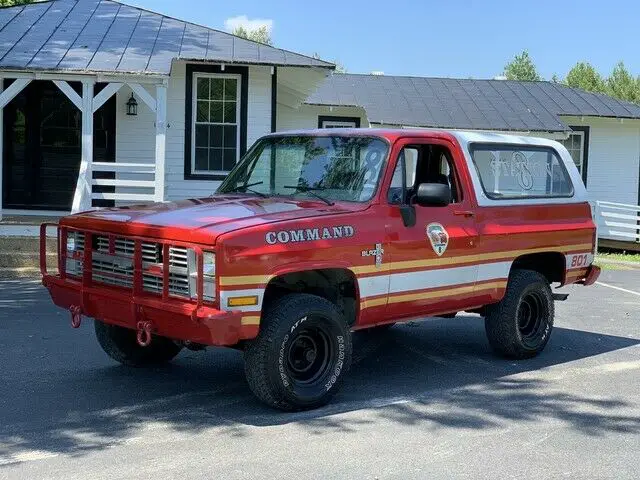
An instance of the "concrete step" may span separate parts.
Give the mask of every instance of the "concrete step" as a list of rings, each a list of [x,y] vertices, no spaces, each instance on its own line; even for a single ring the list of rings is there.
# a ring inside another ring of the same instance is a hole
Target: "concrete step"
[[[28,237],[0,237],[0,269],[35,269],[39,271],[40,259],[40,243],[38,238]],[[57,258],[56,250],[57,248],[57,239],[47,239],[47,264],[51,268],[56,266]]]
[[[0,268],[0,280],[9,280],[20,279],[39,280],[40,278],[40,269],[38,268],[25,267],[21,268]]]

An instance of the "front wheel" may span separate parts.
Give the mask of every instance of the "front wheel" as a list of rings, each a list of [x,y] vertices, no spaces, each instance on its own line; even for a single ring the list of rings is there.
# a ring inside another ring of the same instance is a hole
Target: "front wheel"
[[[529,270],[514,270],[510,276],[505,296],[499,303],[486,307],[485,320],[485,327],[488,339],[494,351],[507,357],[520,359],[534,357],[544,349],[550,337],[553,328],[554,316],[554,302],[549,283],[545,277],[537,272]]]
[[[287,411],[312,409],[326,404],[338,390],[350,365],[352,347],[350,329],[334,304],[323,298],[307,294],[292,294],[284,297],[271,306],[263,317],[260,332],[257,338],[249,344],[245,352],[245,373],[250,388],[259,400],[272,407]]]
[[[119,363],[129,366],[136,367],[155,366],[167,363],[173,359],[183,348],[168,338],[153,335],[150,346],[143,347],[138,344],[136,337],[137,333],[136,331],[113,325],[107,324],[99,321],[95,321],[95,331],[98,342],[107,355]]]

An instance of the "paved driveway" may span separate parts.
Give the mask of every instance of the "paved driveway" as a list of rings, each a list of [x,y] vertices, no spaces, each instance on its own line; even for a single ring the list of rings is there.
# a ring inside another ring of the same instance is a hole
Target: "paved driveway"
[[[183,353],[168,369],[132,370],[113,364],[96,345],[90,320],[78,332],[70,329],[68,314],[52,307],[44,289],[36,282],[0,281],[0,478],[90,478],[94,479],[145,478],[476,478],[640,478],[640,271],[605,272],[602,286],[569,288],[570,300],[557,305],[557,327],[546,352],[538,358],[520,363],[498,359],[489,352],[480,317],[469,315],[450,320],[437,319],[396,327],[384,335],[359,335],[355,346],[355,362],[342,393],[325,409],[299,414],[282,414],[263,407],[253,399],[244,380],[241,353],[217,348],[203,353]]]

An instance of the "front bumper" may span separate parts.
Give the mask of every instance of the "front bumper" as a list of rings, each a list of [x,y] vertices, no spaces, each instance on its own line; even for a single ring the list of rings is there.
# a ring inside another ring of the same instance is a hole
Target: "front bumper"
[[[140,322],[150,324],[152,334],[178,340],[213,346],[232,346],[243,340],[256,338],[259,328],[259,313],[248,314],[241,312],[220,310],[203,302],[203,293],[202,281],[198,282],[198,297],[196,301],[170,296],[165,286],[162,295],[155,295],[144,292],[135,281],[133,290],[96,283],[92,281],[91,269],[86,269],[82,278],[69,277],[65,273],[64,258],[58,261],[59,274],[51,274],[47,271],[46,258],[46,229],[52,225],[43,225],[41,231],[41,271],[43,278],[43,284],[48,290],[55,305],[70,311],[76,315],[83,315],[107,323],[139,331]],[[195,247],[199,251],[198,258],[199,278],[202,279],[202,251]],[[58,245],[63,244],[64,236],[58,230]]]

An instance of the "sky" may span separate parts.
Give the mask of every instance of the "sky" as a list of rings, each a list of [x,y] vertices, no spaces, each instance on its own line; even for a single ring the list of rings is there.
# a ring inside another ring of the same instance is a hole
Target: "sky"
[[[127,3],[225,31],[233,25],[255,26],[264,25],[271,29],[273,42],[278,47],[309,55],[317,53],[324,59],[344,65],[350,73],[367,73],[381,71],[388,75],[405,75],[468,78],[492,78],[501,74],[506,63],[522,50],[528,50],[543,78],[549,79],[554,73],[562,78],[577,61],[589,61],[604,75],[608,75],[621,59],[634,75],[640,75],[640,0],[526,0],[413,0],[326,0],[322,1],[246,0],[221,1],[211,0],[122,0]]]

